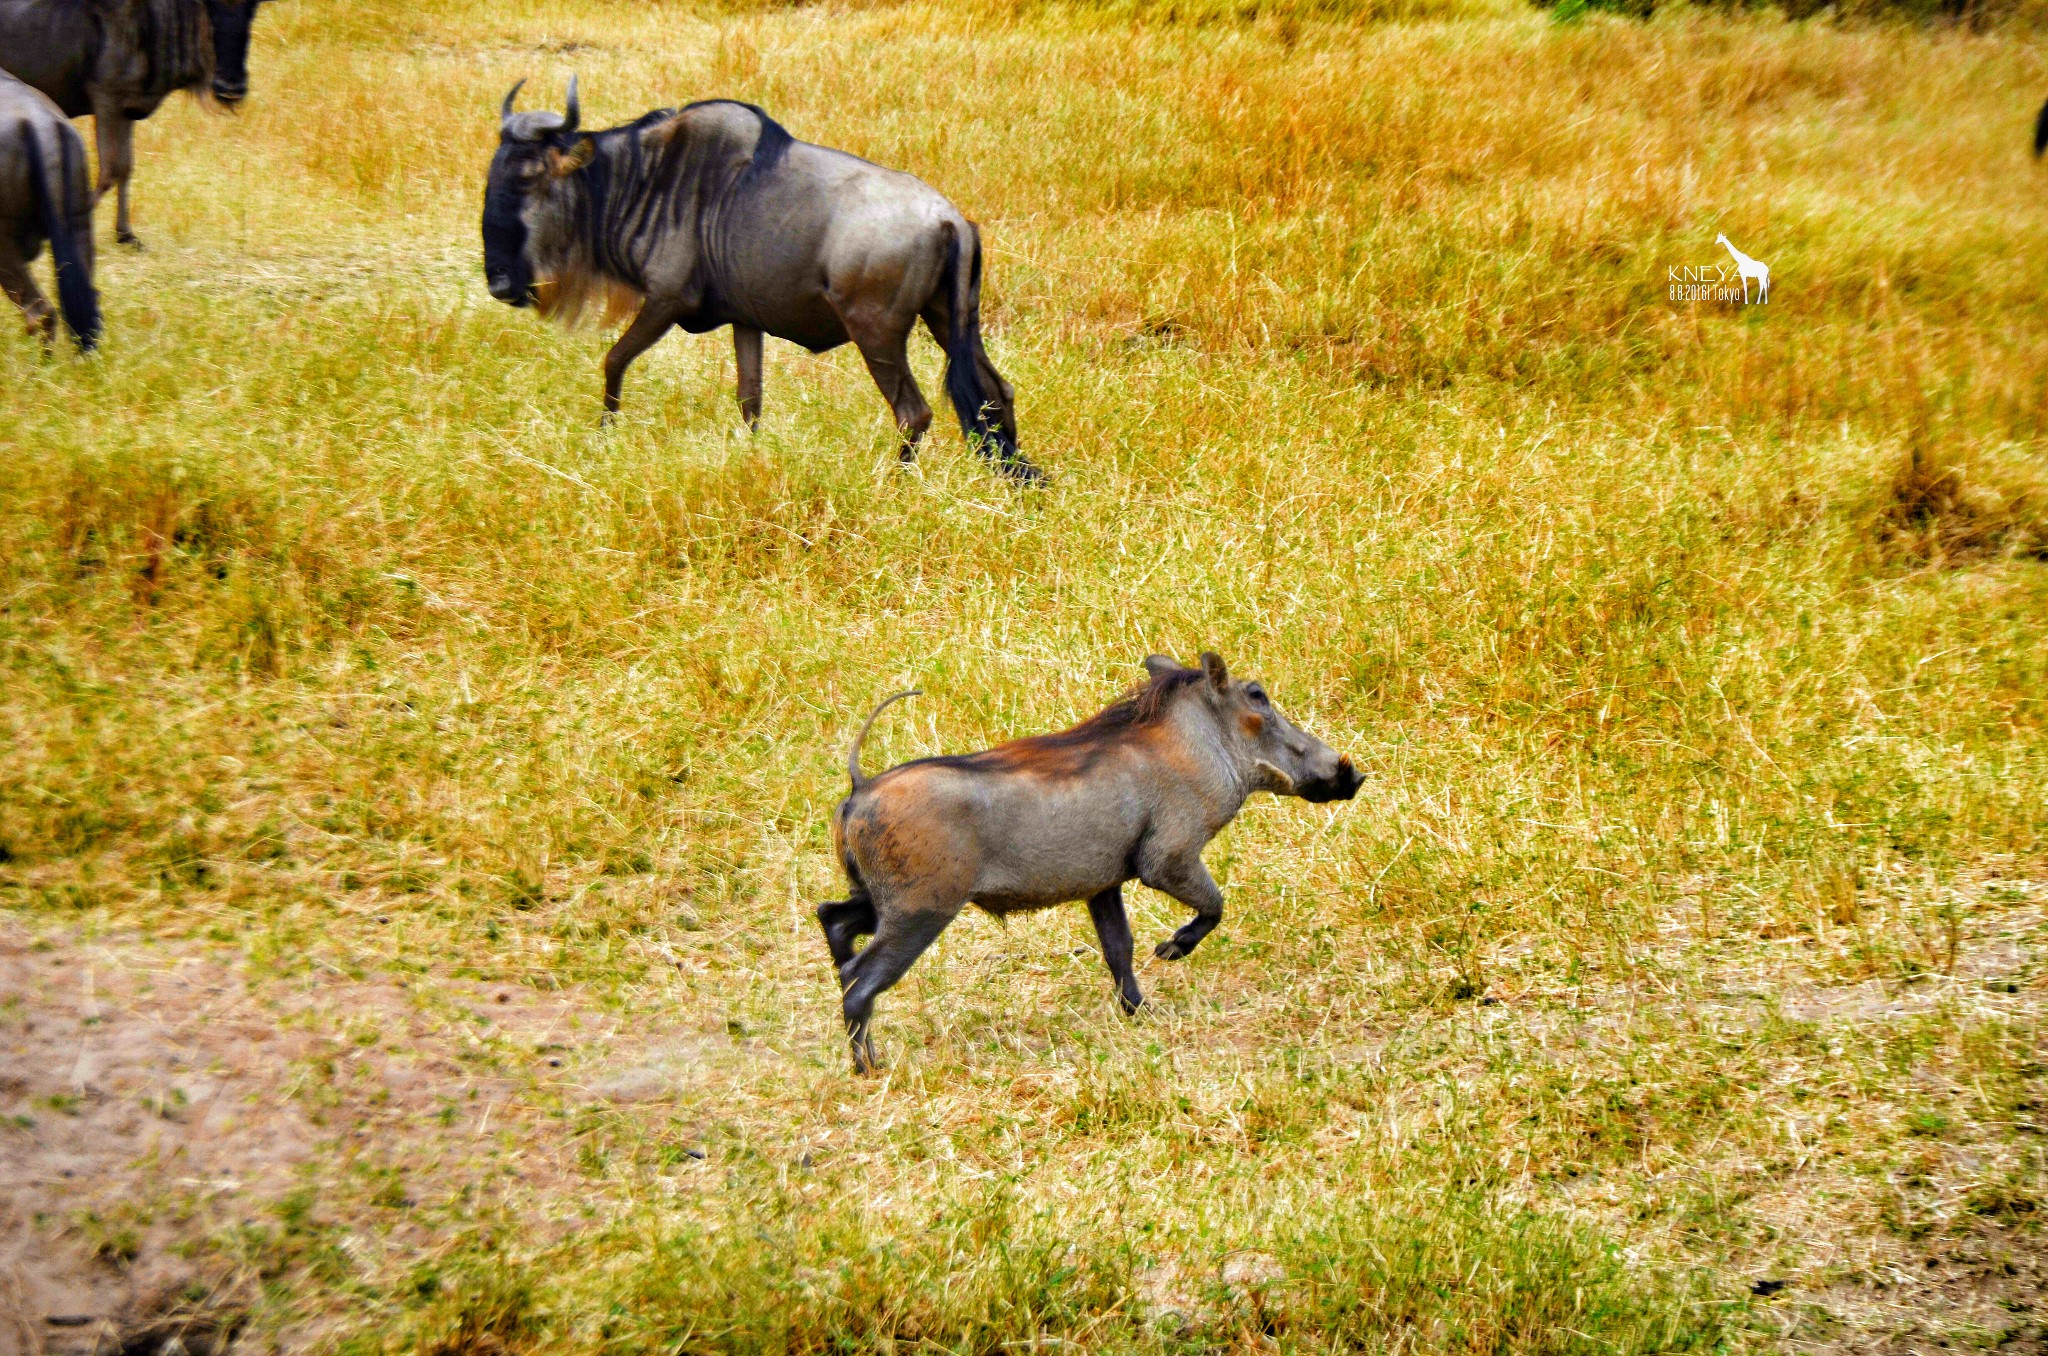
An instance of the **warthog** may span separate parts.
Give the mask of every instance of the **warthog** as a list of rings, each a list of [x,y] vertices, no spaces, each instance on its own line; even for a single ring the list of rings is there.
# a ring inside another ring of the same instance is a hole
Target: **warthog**
[[[720,99],[654,111],[625,126],[584,134],[573,76],[565,112],[513,112],[517,84],[501,106],[501,141],[489,171],[482,222],[486,279],[494,298],[572,321],[593,303],[619,318],[639,309],[604,361],[604,410],[615,414],[627,366],[673,327],[695,334],[732,326],[741,414],[750,426],[760,417],[764,333],[821,353],[852,341],[894,414],[908,460],[933,418],[907,361],[907,341],[920,316],[947,355],[946,386],[967,439],[1011,476],[1034,481],[1040,473],[1017,452],[1012,390],[984,351],[979,320],[982,254],[978,229],[938,192],[911,176],[794,138],[758,107]]]
[[[65,322],[82,350],[93,348],[100,332],[99,303],[93,280],[92,195],[88,184],[85,148],[81,138],[59,109],[41,93],[0,72],[0,287],[23,311],[31,328],[49,342],[55,337],[55,314],[37,287],[28,266],[47,239],[53,255],[57,293]]]
[[[125,244],[140,244],[130,228],[129,181],[133,163],[133,123],[149,118],[173,91],[206,89],[222,105],[233,105],[248,94],[246,61],[252,23],[261,0],[0,0],[0,66],[48,96],[69,117],[93,116],[99,155],[98,194],[117,188],[116,238]]]
[[[867,779],[860,770],[860,747],[882,709],[911,693],[897,694],[877,706],[854,740],[847,765],[853,789],[834,814],[833,846],[851,884],[851,898],[819,905],[817,913],[840,978],[845,1021],[857,1073],[876,1066],[868,1028],[875,998],[894,984],[968,902],[998,916],[1085,899],[1124,1011],[1134,1013],[1144,1000],[1132,970],[1132,936],[1120,888],[1133,878],[1188,905],[1195,916],[1154,950],[1165,961],[1183,958],[1221,921],[1224,897],[1201,860],[1201,850],[1257,790],[1322,802],[1353,797],[1361,782],[1350,762],[1282,716],[1258,683],[1232,680],[1219,656],[1204,652],[1196,669],[1157,654],[1145,660],[1149,681],[1087,721],[1065,732],[1022,739],[979,753],[916,760]],[[868,933],[873,939],[856,953],[855,939]]]

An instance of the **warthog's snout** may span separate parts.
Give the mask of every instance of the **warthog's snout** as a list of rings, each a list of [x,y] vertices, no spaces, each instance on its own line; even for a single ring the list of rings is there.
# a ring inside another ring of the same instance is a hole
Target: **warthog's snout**
[[[1202,862],[1201,850],[1254,792],[1265,791],[1321,802],[1353,798],[1362,780],[1347,758],[1292,724],[1257,682],[1232,680],[1219,656],[1206,652],[1195,669],[1158,654],[1145,660],[1151,681],[1076,728],[966,755],[917,760],[868,779],[859,768],[859,747],[875,717],[871,714],[848,755],[852,791],[834,816],[833,841],[852,888],[848,899],[825,902],[816,910],[842,986],[842,1006],[857,1071],[875,1067],[869,1027],[875,997],[893,985],[967,903],[999,915],[1086,899],[1105,961],[1127,1013],[1145,1002],[1132,967],[1134,942],[1120,887],[1133,878],[1182,902],[1195,915],[1153,950],[1167,962],[1184,958],[1222,919],[1224,896]]]
[[[1339,757],[1334,774],[1329,777],[1298,785],[1296,793],[1300,798],[1313,803],[1323,803],[1336,800],[1353,799],[1363,782],[1348,758]]]

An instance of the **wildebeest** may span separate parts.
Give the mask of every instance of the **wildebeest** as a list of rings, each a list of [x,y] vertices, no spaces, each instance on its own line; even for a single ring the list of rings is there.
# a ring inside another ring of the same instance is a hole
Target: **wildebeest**
[[[637,303],[637,313],[605,357],[604,409],[615,414],[626,367],[674,326],[697,333],[732,326],[741,413],[751,426],[760,413],[763,334],[774,335],[819,353],[853,341],[894,413],[908,460],[933,417],[908,365],[907,340],[920,315],[947,355],[946,385],[967,438],[1013,477],[1036,480],[1040,474],[1017,450],[1012,390],[987,357],[978,325],[982,253],[978,229],[939,193],[914,177],[796,139],[758,107],[722,99],[657,110],[621,127],[583,134],[574,77],[564,113],[514,111],[517,84],[501,105],[501,142],[490,165],[482,223],[486,277],[494,298],[572,321],[595,302],[620,319]]]
[[[2038,159],[2048,148],[2048,103],[2045,103],[2037,118],[2034,140],[2034,154]]]
[[[234,105],[247,95],[247,49],[255,12],[263,0],[0,0],[0,66],[48,96],[70,118],[93,115],[99,160],[97,193],[117,188],[116,239],[139,245],[130,225],[129,180],[133,164],[133,123],[149,118],[173,91],[207,89],[221,104]]]
[[[1232,681],[1220,656],[1204,652],[1196,669],[1157,654],[1145,660],[1149,681],[1082,724],[1061,733],[1022,739],[979,753],[916,760],[867,779],[860,770],[860,747],[880,711],[909,692],[878,705],[853,741],[847,765],[853,789],[834,813],[833,848],[850,881],[850,899],[822,904],[816,911],[841,982],[843,1012],[857,1073],[875,1067],[869,1028],[872,1006],[969,902],[997,916],[1086,899],[1103,954],[1126,1013],[1144,1002],[1131,965],[1133,942],[1120,887],[1134,878],[1190,907],[1195,916],[1154,949],[1160,959],[1175,960],[1187,955],[1220,922],[1224,897],[1200,858],[1202,849],[1257,790],[1320,802],[1353,797],[1362,781],[1348,760],[1283,717],[1257,682]],[[856,953],[853,942],[866,933],[873,939]]]
[[[55,314],[35,283],[28,266],[47,239],[53,255],[59,304],[65,321],[81,349],[90,350],[97,342],[101,321],[93,277],[92,196],[88,182],[85,149],[78,132],[48,98],[22,82],[0,72],[0,287],[23,311],[31,328],[49,342],[54,338]]]

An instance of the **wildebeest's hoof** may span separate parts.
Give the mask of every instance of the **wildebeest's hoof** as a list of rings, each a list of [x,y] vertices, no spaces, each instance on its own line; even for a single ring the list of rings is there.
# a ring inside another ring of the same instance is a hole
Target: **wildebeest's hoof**
[[[144,248],[142,240],[132,232],[117,232],[116,237],[117,243],[138,251]]]
[[[1004,464],[1003,472],[1008,478],[1021,485],[1031,485],[1042,486],[1049,483],[1049,478],[1046,472],[1032,463],[1020,457]]]
[[[1163,960],[1173,961],[1184,957],[1189,953],[1177,942],[1171,938],[1158,944],[1155,948],[1155,956]]]
[[[1119,995],[1119,1008],[1125,1017],[1135,1016],[1145,1003],[1142,996],[1134,1000],[1128,997]]]

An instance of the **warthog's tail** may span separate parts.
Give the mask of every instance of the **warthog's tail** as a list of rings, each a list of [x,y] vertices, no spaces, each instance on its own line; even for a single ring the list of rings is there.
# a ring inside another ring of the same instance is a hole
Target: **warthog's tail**
[[[965,436],[983,454],[1007,466],[1019,454],[1015,438],[1004,417],[1000,392],[985,389],[979,369],[979,298],[983,258],[978,233],[970,223],[963,239],[957,228],[949,226],[949,306],[951,325],[947,347],[946,387]]]
[[[92,205],[80,143],[60,128],[54,155],[47,155],[35,125],[24,123],[23,128],[32,165],[31,181],[52,253],[60,310],[82,351],[94,349],[101,331],[99,300],[93,281]]]
[[[851,746],[848,757],[848,770],[853,792],[859,792],[868,782],[860,767],[860,753],[864,741],[880,714],[891,705],[901,700],[922,694],[920,689],[899,692],[884,699],[871,712],[857,734]]]

